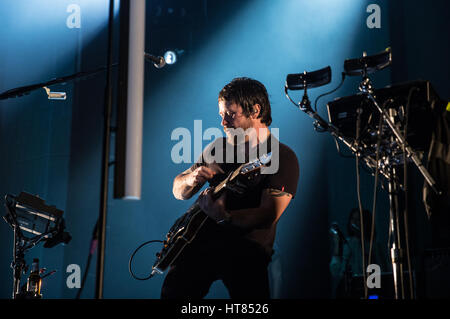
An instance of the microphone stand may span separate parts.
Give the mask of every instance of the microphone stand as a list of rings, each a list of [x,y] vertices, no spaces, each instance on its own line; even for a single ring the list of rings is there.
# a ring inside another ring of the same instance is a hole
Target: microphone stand
[[[0,100],[11,98],[19,97],[27,94],[35,90],[43,88],[51,85],[68,82],[69,81],[94,75],[98,73],[102,72],[108,68],[104,67],[101,67],[95,70],[86,72],[78,72],[71,75],[65,76],[45,82],[24,86],[8,90],[0,94]],[[111,66],[118,65],[116,64]]]

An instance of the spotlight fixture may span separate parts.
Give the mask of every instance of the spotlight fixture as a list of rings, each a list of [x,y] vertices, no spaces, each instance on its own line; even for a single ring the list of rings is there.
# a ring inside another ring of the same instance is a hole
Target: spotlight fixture
[[[300,90],[306,88],[313,88],[325,85],[331,82],[331,70],[330,66],[321,69],[316,71],[310,72],[303,71],[303,73],[295,74],[289,74],[287,75],[285,87],[290,90]]]
[[[163,57],[167,64],[171,65],[176,63],[177,61],[177,56],[176,52],[169,50],[165,52]]]
[[[363,52],[363,57],[359,58],[345,60],[344,65],[344,69],[346,74],[350,76],[355,76],[362,75],[363,77],[376,71],[384,69],[392,63],[392,54],[391,49],[389,46],[387,49],[381,52],[371,56],[367,56],[367,52]]]
[[[6,206],[8,214],[3,217],[6,222],[14,228],[20,229],[20,235],[25,243],[27,241],[34,243],[29,247],[35,246],[34,242],[45,241],[44,247],[49,248],[61,243],[68,243],[71,239],[70,234],[65,231],[65,222],[63,216],[63,211],[58,209],[54,206],[49,206],[40,198],[22,191],[17,197],[9,194],[5,196]],[[30,237],[26,237],[24,233],[27,233]]]
[[[288,99],[295,105],[297,105],[288,95],[288,90],[300,90],[304,89],[304,93],[302,101],[298,105],[299,109],[306,111],[306,110],[310,111],[311,108],[309,99],[307,93],[307,88],[313,88],[325,85],[331,82],[331,66],[326,67],[315,71],[310,72],[304,71],[303,73],[295,74],[288,74],[286,78],[285,85],[285,93]]]
[[[313,88],[325,85],[331,82],[331,66],[326,67],[315,71],[310,72],[304,71],[303,73],[295,74],[288,74],[286,78],[285,85],[285,94],[288,99],[301,110],[308,114],[311,118],[315,119],[314,126],[316,130],[323,131],[328,130],[329,126],[327,122],[323,119],[311,108],[311,104],[307,92],[307,88]],[[304,94],[301,102],[297,103],[292,100],[288,93],[288,90],[301,90],[304,89]]]
[[[179,49],[167,48],[163,56],[167,64],[175,64],[179,59],[185,52],[185,50],[181,49]]]

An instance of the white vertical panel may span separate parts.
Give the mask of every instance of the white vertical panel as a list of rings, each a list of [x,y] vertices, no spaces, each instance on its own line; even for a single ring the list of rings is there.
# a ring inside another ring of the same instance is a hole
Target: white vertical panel
[[[145,40],[145,0],[134,0],[130,2],[130,14],[129,19],[130,23],[129,34],[128,78],[127,111],[126,153],[125,180],[125,186],[124,199],[140,199],[141,195],[142,148],[143,111],[144,83],[144,62]]]

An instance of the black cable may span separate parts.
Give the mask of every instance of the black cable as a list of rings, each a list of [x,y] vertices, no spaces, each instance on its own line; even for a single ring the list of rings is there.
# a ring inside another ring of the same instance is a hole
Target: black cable
[[[403,181],[404,187],[405,200],[404,215],[404,222],[406,245],[406,252],[408,265],[409,281],[410,295],[411,299],[414,299],[412,272],[411,261],[409,247],[409,233],[408,228],[409,230],[408,219],[408,198],[407,175],[407,154],[405,148],[405,144],[402,145],[404,164],[404,183]],[[416,86],[410,89],[408,96],[406,107],[405,122],[405,126],[404,133],[405,141],[407,138],[408,127],[409,115],[409,111],[412,94],[413,94],[415,90],[419,90]]]
[[[345,73],[342,73],[342,79],[339,85],[334,89],[330,91],[320,95],[315,99],[314,107],[314,111],[317,115],[317,103],[320,98],[333,93],[339,89],[343,84],[345,79]],[[301,109],[302,109],[302,104],[305,99],[307,100],[306,91],[306,87],[305,90],[305,94],[303,97],[303,101],[299,103],[298,104],[294,102],[291,98],[288,93],[288,88],[289,87],[285,86],[285,94],[288,99],[297,107]],[[319,123],[320,121],[316,119],[316,121],[312,124],[314,125],[314,129],[318,132],[324,132],[328,131],[327,129],[322,127]],[[337,145],[339,154],[341,155],[340,151],[339,150],[339,145],[338,147]],[[308,104],[308,108],[312,110],[309,106]],[[347,156],[342,156],[345,157]]]
[[[333,137],[335,141],[336,146],[338,153],[338,155],[344,158],[353,158],[353,155],[346,155],[342,153],[340,148],[339,143],[336,137],[334,135]]]
[[[335,92],[343,85],[345,78],[346,75],[343,71],[342,74],[342,78],[340,84],[334,89],[330,91],[320,95],[315,99],[314,106],[315,111],[317,114],[317,104],[319,99],[327,95],[331,94]],[[350,155],[346,155],[341,152],[338,142],[337,138],[333,136],[336,146],[338,153],[341,157],[347,158],[351,158],[354,156]]]
[[[383,129],[383,116],[381,113],[380,116],[378,126],[378,132],[376,152],[376,165],[374,185],[373,196],[372,219],[371,230],[371,234],[369,248],[369,258],[368,262],[370,265],[371,261],[372,251],[374,238],[375,228],[376,203],[377,201],[377,189],[378,185],[379,167],[378,165],[379,161],[379,155],[382,137]],[[388,103],[394,102],[394,99],[388,99],[383,103],[381,108],[384,109]],[[390,238],[390,233],[389,236]]]
[[[359,130],[360,130],[361,119],[362,109],[358,107],[357,111],[356,132],[356,145],[357,153],[355,154],[356,162],[355,160],[356,168],[357,188],[358,208],[359,206],[360,224],[361,245],[362,265],[363,282],[364,288],[364,294],[366,300],[368,297],[368,288],[366,282],[366,269],[365,254],[364,231],[364,223],[362,205],[360,187],[360,182],[359,159],[359,144],[360,134]]]
[[[79,299],[83,290],[87,276],[90,265],[91,260],[97,246],[98,236],[98,219],[94,227],[90,244],[89,254],[87,260],[85,269],[80,287],[77,292],[76,299]]]
[[[334,89],[328,92],[324,93],[320,95],[315,99],[314,106],[315,111],[317,114],[317,103],[319,99],[325,96],[333,93],[339,89],[343,84],[345,79],[345,74],[346,73],[342,72],[342,78],[340,84]],[[299,104],[295,103],[290,97],[287,92],[287,87],[285,87],[285,94],[288,99],[296,106],[297,106],[298,108]]]
[[[80,299],[82,291],[84,287],[87,276],[88,270],[89,270],[90,264],[92,257],[92,253],[89,253],[86,264],[85,272],[84,272],[81,284],[76,296],[76,299]],[[92,241],[90,245],[91,249],[90,249],[91,251],[94,244]]]
[[[376,166],[374,184],[373,197],[372,216],[371,231],[369,249],[368,263],[370,266],[371,262],[371,259],[374,239],[375,227],[376,204],[377,198],[378,177],[379,175],[379,157],[381,141],[381,138],[383,130],[383,117],[380,113],[380,116],[378,128],[378,135],[376,151]],[[386,102],[383,105],[383,109],[384,109]]]
[[[293,103],[298,109],[299,106],[299,102],[298,104],[294,101],[292,99],[289,95],[288,93],[288,89],[286,85],[285,90],[285,94],[289,101]]]
[[[366,282],[366,272],[365,253],[364,232],[363,221],[362,204],[360,190],[360,182],[359,161],[359,157],[360,156],[356,155],[356,164],[357,186],[357,190],[358,204],[360,216],[360,228],[361,234],[362,266],[362,274],[363,272],[364,285],[365,299],[367,299],[368,295],[367,287]]]
[[[342,78],[340,84],[334,89],[330,91],[325,93],[318,96],[315,100],[314,107],[316,113],[317,111],[317,103],[319,99],[325,96],[333,93],[339,89],[343,84],[345,79],[345,75],[346,75],[343,71],[342,74]]]
[[[146,280],[150,279],[153,275],[153,273],[152,273],[146,277],[140,278],[135,275],[134,274],[132,270],[132,261],[136,253],[144,246],[150,243],[157,242],[165,242],[161,240],[151,240],[146,242],[145,242],[138,247],[133,253],[130,258],[129,263],[129,271],[131,275],[134,279],[143,281]]]

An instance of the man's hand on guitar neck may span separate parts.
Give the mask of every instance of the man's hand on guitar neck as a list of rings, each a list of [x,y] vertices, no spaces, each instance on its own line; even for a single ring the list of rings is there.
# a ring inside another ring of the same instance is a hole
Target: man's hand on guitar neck
[[[226,192],[224,192],[215,200],[213,199],[211,194],[214,188],[210,187],[202,192],[198,199],[198,203],[203,212],[214,220],[219,223],[226,221],[230,221],[231,215],[227,212],[225,208]]]
[[[225,222],[244,229],[256,229],[269,227],[272,223],[277,221],[289,204],[292,198],[292,194],[276,189],[264,189],[262,195],[259,207],[234,210],[227,210],[225,206],[226,193],[222,194],[219,198],[214,201],[212,194],[212,188],[208,188],[199,195],[198,203],[203,212],[214,220],[219,223]]]
[[[218,173],[224,173],[218,164],[213,163],[210,167],[205,166],[201,166],[193,170],[190,168],[180,174],[174,179],[173,188],[173,193],[176,199],[185,200],[191,198],[205,183],[205,182],[210,180]]]

